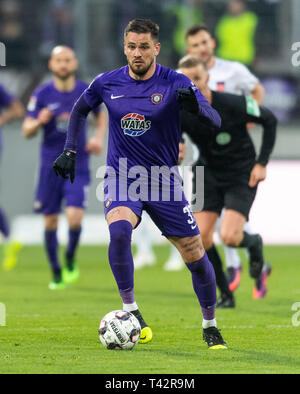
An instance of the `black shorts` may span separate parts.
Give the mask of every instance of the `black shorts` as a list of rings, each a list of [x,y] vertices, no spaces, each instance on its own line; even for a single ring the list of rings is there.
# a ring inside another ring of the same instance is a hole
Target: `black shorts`
[[[235,210],[243,215],[248,222],[249,217],[249,213],[255,198],[257,190],[257,187],[251,188],[248,184],[250,177],[250,171],[246,171],[233,175],[226,174],[225,172],[218,171],[205,167],[204,170],[204,203],[202,211],[209,211],[218,213],[220,215],[223,208]],[[195,194],[197,178],[195,169],[194,167],[193,176],[193,189]]]

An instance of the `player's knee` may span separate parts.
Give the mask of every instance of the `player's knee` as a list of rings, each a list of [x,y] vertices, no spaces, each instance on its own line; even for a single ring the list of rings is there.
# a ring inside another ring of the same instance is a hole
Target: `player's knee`
[[[203,246],[205,250],[209,250],[213,245],[213,235],[209,233],[201,233],[202,240]]]
[[[84,212],[83,210],[78,208],[68,207],[66,210],[67,218],[70,229],[76,231],[80,230]]]
[[[74,231],[79,231],[81,227],[81,218],[72,218],[70,219],[69,220],[69,228]]]
[[[55,231],[57,229],[58,223],[58,217],[55,215],[48,215],[46,216],[45,217],[45,227],[47,231]]]
[[[205,253],[201,236],[199,235],[197,236],[188,238],[182,238],[182,239],[178,241],[177,247],[185,263],[192,263],[202,258]]]
[[[220,234],[223,244],[230,247],[238,247],[241,241],[240,236],[240,231],[236,230],[237,231],[226,231],[226,232],[221,230]]]

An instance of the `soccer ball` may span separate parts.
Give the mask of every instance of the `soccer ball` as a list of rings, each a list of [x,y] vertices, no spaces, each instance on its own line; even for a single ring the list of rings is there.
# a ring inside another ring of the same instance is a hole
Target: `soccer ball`
[[[141,328],[140,324],[136,317],[131,313],[120,310],[116,310],[108,313],[103,318],[100,323],[99,330],[99,338],[102,343],[106,348],[111,350],[115,349],[120,350],[131,350],[136,344],[140,338]]]

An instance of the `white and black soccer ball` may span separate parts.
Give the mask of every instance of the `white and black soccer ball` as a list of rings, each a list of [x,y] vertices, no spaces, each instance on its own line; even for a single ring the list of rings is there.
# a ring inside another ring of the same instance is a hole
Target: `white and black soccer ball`
[[[139,340],[141,331],[141,327],[139,322],[135,316],[131,313],[120,310],[116,310],[108,313],[103,318],[100,323],[99,330],[99,336],[100,340],[104,346],[108,349],[113,350],[115,349],[120,350],[131,350],[136,344]]]

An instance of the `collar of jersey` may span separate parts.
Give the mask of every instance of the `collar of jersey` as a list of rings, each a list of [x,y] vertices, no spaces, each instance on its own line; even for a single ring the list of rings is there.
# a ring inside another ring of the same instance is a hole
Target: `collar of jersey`
[[[75,78],[75,83],[74,88],[70,91],[61,91],[57,89],[55,85],[53,79],[51,82],[52,89],[56,92],[62,94],[66,95],[74,93],[77,88],[78,84],[78,80],[76,79]]]

